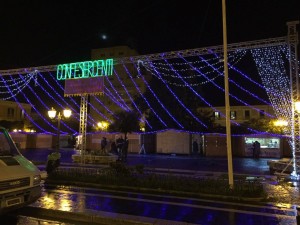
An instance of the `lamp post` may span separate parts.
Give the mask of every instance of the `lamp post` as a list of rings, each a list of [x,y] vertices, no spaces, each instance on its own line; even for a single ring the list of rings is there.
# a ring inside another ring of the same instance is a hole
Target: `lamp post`
[[[51,110],[48,111],[48,115],[51,120],[57,120],[57,139],[56,152],[59,152],[60,146],[60,123],[63,118],[68,118],[70,117],[72,113],[71,110],[67,109],[63,110],[63,114],[62,115],[59,111],[57,115],[57,112],[52,106]]]
[[[141,147],[139,153],[140,154],[146,154],[144,143],[145,128],[143,125],[141,128],[140,126],[140,130],[142,131],[141,137],[142,135],[141,142]]]
[[[101,121],[97,123],[97,125],[102,131],[106,131],[109,125],[109,123],[105,121]]]
[[[225,95],[225,111],[226,111],[225,115],[226,123],[226,133],[227,151],[228,171],[228,175],[229,185],[231,189],[234,189],[233,168],[232,156],[231,135],[230,111],[229,91],[228,74],[228,68],[227,61],[228,63],[227,54],[227,35],[226,14],[226,0],[222,0],[222,15],[223,35],[223,39],[224,69],[224,75]]]

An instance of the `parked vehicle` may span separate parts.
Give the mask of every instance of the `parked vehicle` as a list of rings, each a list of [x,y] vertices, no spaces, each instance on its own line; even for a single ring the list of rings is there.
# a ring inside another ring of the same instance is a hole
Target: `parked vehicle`
[[[4,127],[0,127],[0,215],[7,212],[30,204],[37,200],[41,195],[41,178],[42,172],[30,161],[23,156],[19,151],[16,145],[13,141],[10,135]]]

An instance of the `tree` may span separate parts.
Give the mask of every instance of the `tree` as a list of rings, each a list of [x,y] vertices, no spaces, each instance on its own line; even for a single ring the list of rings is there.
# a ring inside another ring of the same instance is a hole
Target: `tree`
[[[108,130],[112,132],[119,132],[124,133],[125,140],[127,138],[127,134],[132,132],[139,131],[139,116],[136,112],[132,111],[122,111],[117,113],[116,112],[115,117],[118,118],[114,120],[112,124],[109,125]]]

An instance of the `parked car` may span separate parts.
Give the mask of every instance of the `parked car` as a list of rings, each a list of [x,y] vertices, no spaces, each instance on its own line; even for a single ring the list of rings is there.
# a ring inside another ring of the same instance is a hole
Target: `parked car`
[[[42,176],[45,177],[45,174],[40,171],[34,164],[23,156],[19,151],[16,145],[13,141],[10,135],[4,127],[0,127],[0,214],[28,205],[32,203],[38,199],[41,195],[41,186]]]

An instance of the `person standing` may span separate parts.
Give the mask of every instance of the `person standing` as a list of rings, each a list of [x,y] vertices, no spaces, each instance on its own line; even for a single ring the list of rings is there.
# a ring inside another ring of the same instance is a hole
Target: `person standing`
[[[116,155],[118,154],[117,146],[115,141],[112,141],[111,144],[111,148],[110,153]]]
[[[193,143],[193,154],[196,155],[198,154],[199,149],[197,140],[194,140]]]
[[[128,149],[129,142],[128,138],[126,138],[123,143],[122,148],[122,152],[121,161],[125,162],[127,161],[127,157]]]
[[[260,152],[260,143],[257,141],[256,140],[253,144],[253,157],[255,158],[259,158]]]
[[[119,162],[122,158],[122,154],[124,153],[122,153],[124,141],[123,137],[122,136],[116,140],[116,144],[118,153],[118,160]]]
[[[107,141],[106,137],[103,137],[101,141],[101,154],[104,154],[102,155],[106,154],[106,151]]]

